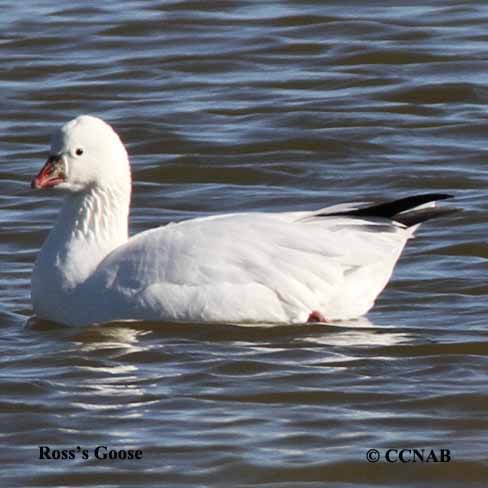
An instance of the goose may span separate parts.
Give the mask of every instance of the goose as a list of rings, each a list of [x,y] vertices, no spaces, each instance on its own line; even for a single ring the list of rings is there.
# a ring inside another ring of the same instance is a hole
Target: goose
[[[367,313],[388,282],[405,244],[419,224],[448,210],[435,207],[433,202],[451,197],[446,194],[422,194],[384,203],[366,204],[347,203],[312,211],[230,213],[191,219],[151,229],[129,237],[128,225],[131,190],[131,173],[127,150],[115,130],[101,119],[90,115],[81,115],[65,124],[53,134],[49,158],[31,184],[32,189],[58,191],[64,198],[57,220],[38,253],[32,273],[31,292],[33,312],[38,319],[69,325],[86,325],[127,320],[192,323],[269,324],[299,324],[353,319]]]

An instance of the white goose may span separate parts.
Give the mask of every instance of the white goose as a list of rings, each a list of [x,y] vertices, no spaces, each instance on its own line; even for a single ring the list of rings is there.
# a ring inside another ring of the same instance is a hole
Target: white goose
[[[423,195],[367,207],[347,204],[309,212],[264,213],[254,212],[199,218],[159,227],[128,238],[128,222],[131,188],[130,166],[126,150],[115,131],[100,119],[90,116],[81,116],[64,125],[53,137],[50,157],[32,183],[32,187],[38,189],[52,188],[65,194],[63,205],[56,223],[38,255],[32,277],[32,300],[34,312],[38,318],[65,324],[81,325],[119,320],[246,323],[293,323],[318,322],[354,318],[365,314],[386,285],[404,245],[419,223],[439,213],[429,202],[449,197],[442,194]]]

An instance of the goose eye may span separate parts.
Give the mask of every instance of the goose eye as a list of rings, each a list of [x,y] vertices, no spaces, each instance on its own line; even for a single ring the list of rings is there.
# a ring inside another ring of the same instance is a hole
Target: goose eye
[[[82,148],[77,148],[79,149],[76,149],[75,153],[77,156],[81,156],[83,153],[84,152]]]

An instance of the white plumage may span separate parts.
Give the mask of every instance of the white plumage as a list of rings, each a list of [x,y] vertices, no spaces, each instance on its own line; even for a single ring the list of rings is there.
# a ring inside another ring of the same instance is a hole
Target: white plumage
[[[366,313],[387,283],[405,243],[415,229],[381,216],[354,214],[355,205],[338,206],[313,212],[257,213],[229,214],[190,220],[159,227],[128,238],[128,220],[131,180],[127,153],[119,138],[109,125],[95,117],[81,116],[65,125],[54,135],[50,158],[31,186],[37,188],[54,188],[66,192],[65,200],[57,222],[39,253],[32,277],[32,304],[37,317],[62,323],[79,325],[119,320],[249,323],[305,323],[314,311],[329,320],[354,318]]]

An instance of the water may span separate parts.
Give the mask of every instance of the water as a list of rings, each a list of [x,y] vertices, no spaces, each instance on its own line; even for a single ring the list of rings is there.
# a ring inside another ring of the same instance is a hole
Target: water
[[[329,486],[485,486],[487,475],[487,410],[488,353],[485,206],[487,140],[488,6],[481,2],[441,1],[422,6],[357,2],[149,1],[72,2],[66,6],[52,1],[1,3],[0,240],[1,486],[17,486],[160,486],[318,487]],[[29,279],[34,258],[61,204],[56,197],[30,190],[29,181],[45,160],[51,131],[79,113],[92,113],[107,119],[121,133],[131,155],[135,183],[131,224],[133,233],[175,220],[226,211],[311,209],[343,201],[386,198],[433,191],[452,192],[461,213],[424,225],[401,259],[392,281],[366,319],[330,326],[263,328],[121,324],[73,329],[30,320]],[[450,463],[367,463],[367,449],[411,448],[450,449]],[[142,449],[143,460],[113,461],[93,459],[94,447]],[[39,445],[57,449],[90,449],[90,460],[39,460]]]

